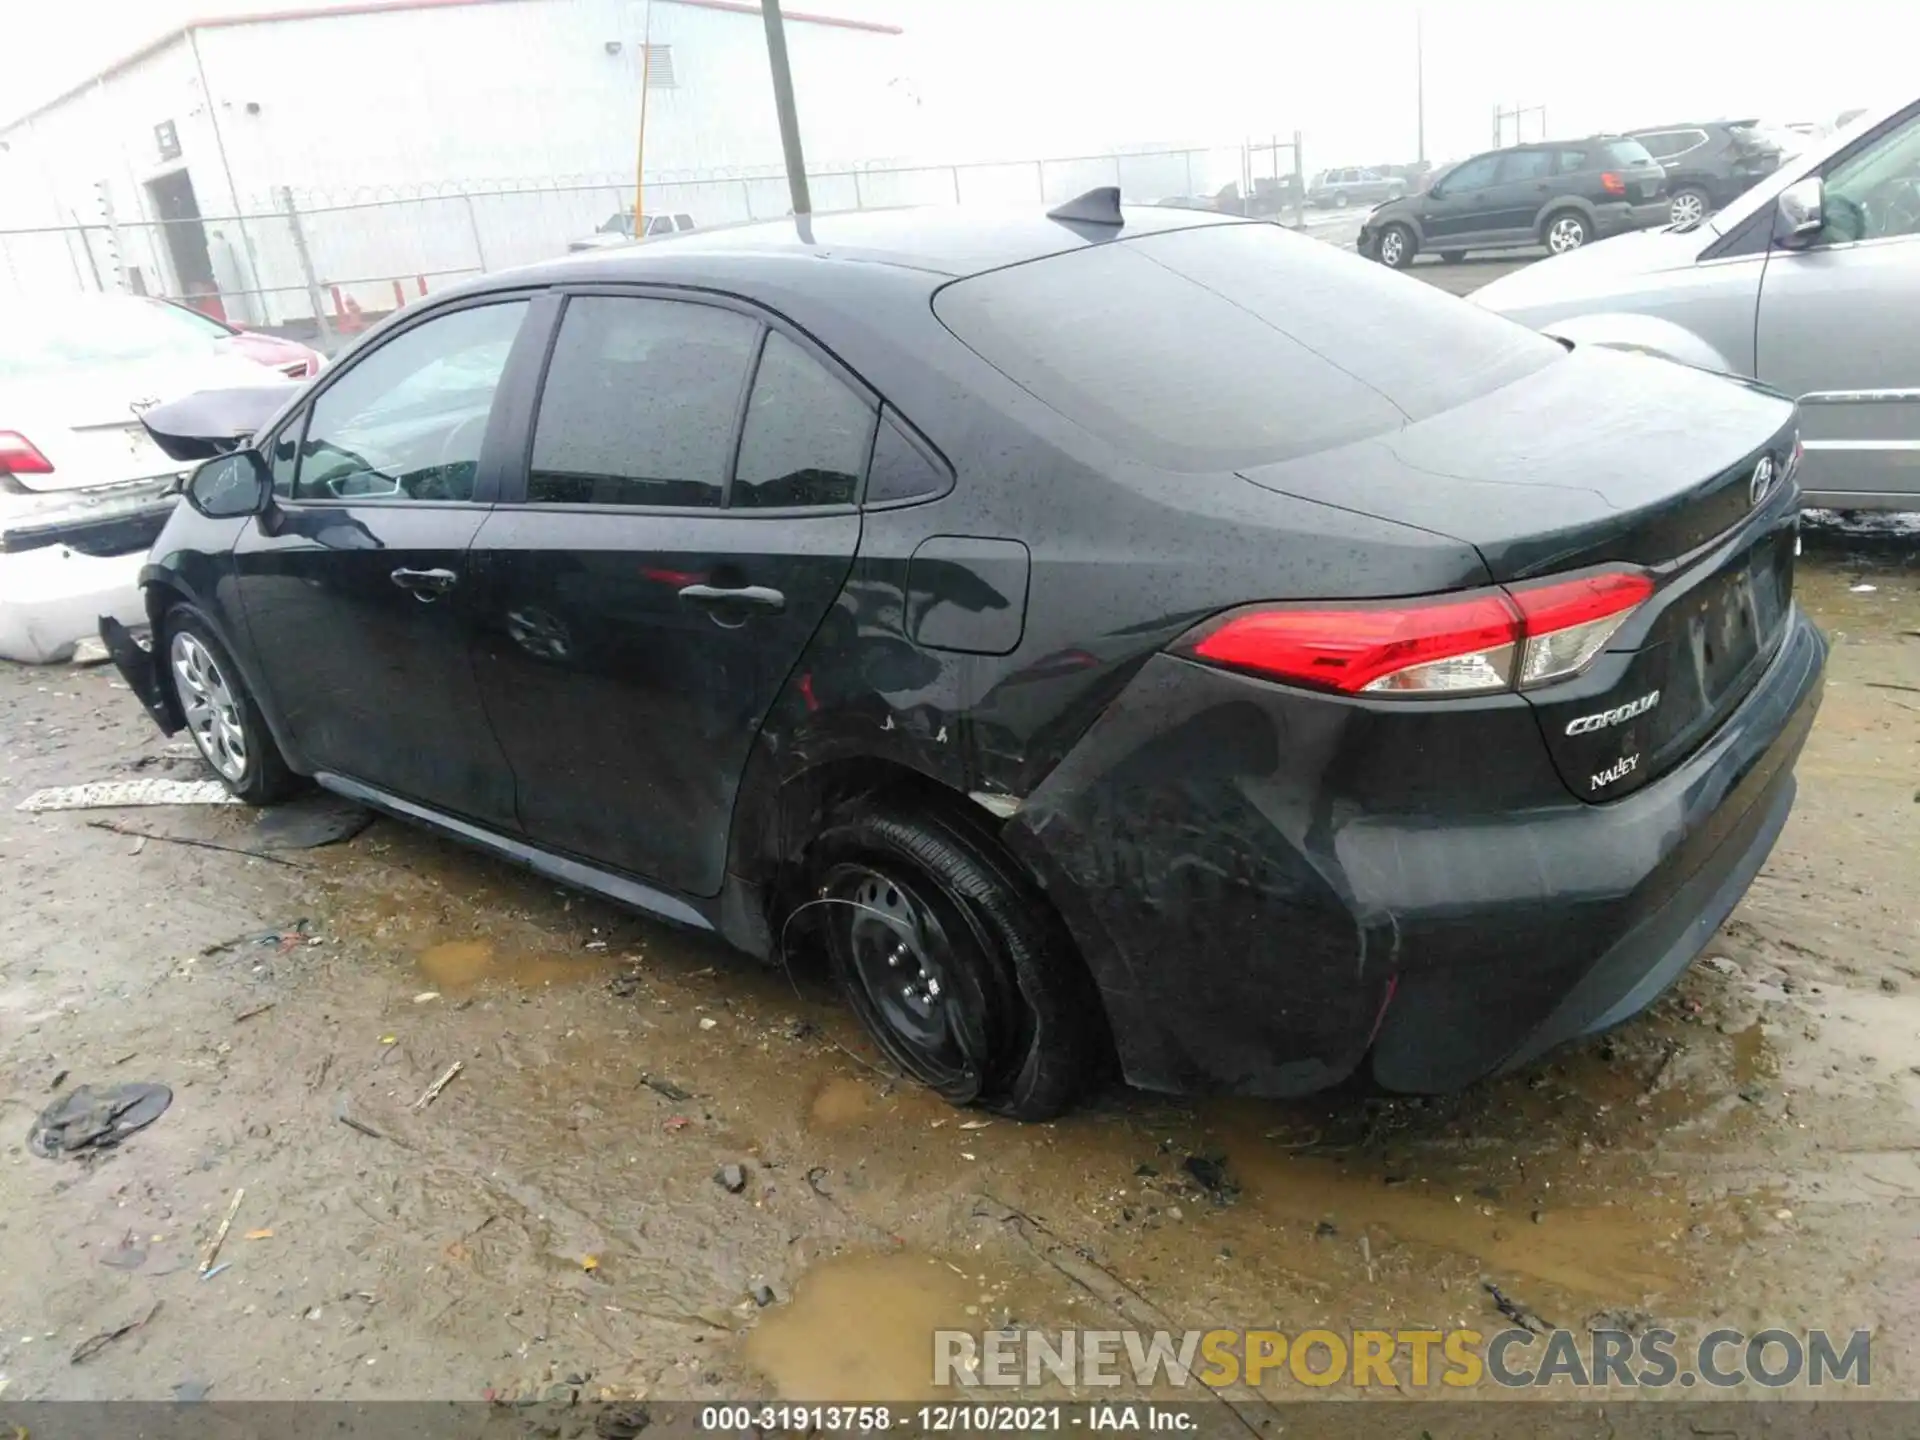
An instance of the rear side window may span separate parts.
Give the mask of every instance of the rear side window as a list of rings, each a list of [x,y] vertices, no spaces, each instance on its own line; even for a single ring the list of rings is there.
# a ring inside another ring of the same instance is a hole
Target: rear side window
[[[1579,148],[1569,148],[1556,151],[1556,171],[1560,174],[1577,174],[1589,168],[1591,164],[1587,150]]]
[[[1542,150],[1519,150],[1509,152],[1502,157],[1499,178],[1500,184],[1532,181],[1546,178],[1554,172],[1554,152]]]
[[[722,501],[740,405],[759,341],[760,323],[737,312],[677,301],[612,297],[576,297],[568,303],[551,358],[536,421],[526,500],[538,504],[718,507]]]
[[[798,345],[776,331],[770,331],[756,376],[743,430],[730,505],[749,508],[853,504],[873,443],[875,411]]]
[[[954,282],[936,294],[935,312],[957,337],[1038,399],[1100,438],[1166,469],[1199,472],[1267,464],[1388,432],[1463,403],[1565,357],[1562,347],[1512,322],[1271,224],[1226,224],[1102,244]]]
[[[1643,166],[1653,163],[1653,158],[1645,147],[1637,140],[1624,139],[1607,142],[1606,151],[1611,163],[1622,166]]]

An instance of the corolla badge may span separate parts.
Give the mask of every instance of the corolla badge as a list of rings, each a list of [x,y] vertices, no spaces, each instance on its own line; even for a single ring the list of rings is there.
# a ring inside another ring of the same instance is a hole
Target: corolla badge
[[[1774,462],[1771,455],[1763,455],[1753,469],[1749,483],[1749,497],[1750,507],[1757,507],[1766,497],[1774,486]]]

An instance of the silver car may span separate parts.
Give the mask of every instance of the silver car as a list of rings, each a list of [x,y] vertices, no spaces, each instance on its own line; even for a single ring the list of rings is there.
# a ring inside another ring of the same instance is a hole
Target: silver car
[[[1366,168],[1347,167],[1324,171],[1314,177],[1307,190],[1307,203],[1316,207],[1343,208],[1356,204],[1372,205],[1407,194],[1410,184],[1406,180]]]
[[[1920,511],[1920,175],[1920,100],[1863,115],[1847,128],[1804,151],[1716,215],[1686,224],[1621,237],[1546,261],[1490,283],[1473,294],[1475,302],[1567,341],[1642,350],[1701,367],[1749,376],[1799,398],[1804,408],[1802,482],[1809,507]]]

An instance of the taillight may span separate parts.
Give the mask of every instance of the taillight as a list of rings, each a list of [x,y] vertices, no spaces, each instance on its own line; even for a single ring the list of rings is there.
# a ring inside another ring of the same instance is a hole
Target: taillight
[[[1586,668],[1654,588],[1650,579],[1638,571],[1610,571],[1578,578],[1526,584],[1417,601],[1365,602],[1339,606],[1281,605],[1236,611],[1203,627],[1177,647],[1194,658],[1282,681],[1347,694],[1440,698],[1529,688],[1567,678]]]
[[[38,448],[17,431],[0,430],[0,471],[15,474],[50,474],[55,469]]]
[[[1576,579],[1510,587],[1509,593],[1519,611],[1525,642],[1516,683],[1523,689],[1570,677],[1586,668],[1654,588],[1651,579],[1636,571],[1615,571]]]
[[[1615,172],[1603,172],[1600,177],[1602,187],[1607,193],[1615,195],[1625,195],[1627,191],[1626,183],[1621,175]]]

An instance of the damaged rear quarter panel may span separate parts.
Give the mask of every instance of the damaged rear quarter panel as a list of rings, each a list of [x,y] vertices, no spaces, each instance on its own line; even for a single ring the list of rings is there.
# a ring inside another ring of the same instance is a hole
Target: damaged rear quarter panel
[[[1445,962],[1474,943],[1470,915],[1487,894],[1549,894],[1550,879],[1517,854],[1489,872],[1475,847],[1422,842],[1467,832],[1497,835],[1556,784],[1525,701],[1512,695],[1438,706],[1320,696],[1163,655],[1155,656],[1005,829],[1008,844],[1042,878],[1074,931],[1104,997],[1129,1081],[1150,1089],[1220,1090],[1282,1097],[1334,1085],[1360,1065],[1403,968]],[[1557,969],[1515,978],[1518,1003],[1555,994]]]

